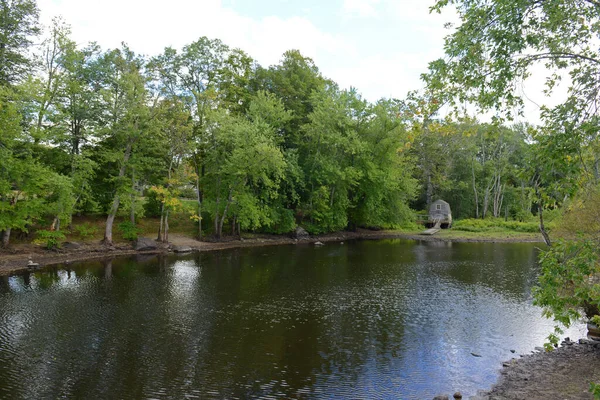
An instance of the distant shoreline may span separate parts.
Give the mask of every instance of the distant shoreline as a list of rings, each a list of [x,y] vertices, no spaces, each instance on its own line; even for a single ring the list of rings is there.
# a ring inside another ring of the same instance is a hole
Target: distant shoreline
[[[361,239],[373,240],[386,239],[402,239],[422,241],[447,242],[484,242],[507,243],[523,243],[528,242],[543,243],[541,237],[529,234],[507,233],[478,234],[451,230],[443,231],[433,236],[420,235],[416,232],[359,230],[355,232],[347,231],[311,236],[300,239],[294,239],[286,235],[253,235],[249,238],[235,239],[228,237],[219,242],[211,241],[200,241],[178,234],[172,234],[168,245],[163,243],[157,243],[157,249],[142,251],[135,251],[130,242],[118,243],[110,247],[102,244],[97,241],[77,243],[76,248],[69,247],[56,251],[45,250],[39,246],[28,244],[16,245],[0,252],[0,277],[29,270],[28,261],[39,264],[39,268],[52,265],[78,262],[138,254],[160,254],[172,252],[175,247],[188,247],[194,252],[200,252],[260,246],[322,243]]]

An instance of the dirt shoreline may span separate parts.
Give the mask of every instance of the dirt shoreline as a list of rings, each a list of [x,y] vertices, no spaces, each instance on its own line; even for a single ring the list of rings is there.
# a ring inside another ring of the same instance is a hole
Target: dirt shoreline
[[[471,400],[545,400],[549,399],[566,400],[590,400],[594,398],[590,390],[590,382],[600,383],[600,341],[581,339],[579,343],[565,340],[562,345],[554,351],[548,352],[542,351],[504,362],[498,381],[490,390],[480,392],[475,396],[470,397]]]
[[[541,239],[502,237],[484,237],[480,238],[464,237],[449,237],[429,236],[391,231],[378,231],[360,230],[356,232],[345,231],[309,237],[298,240],[287,236],[267,235],[260,236],[249,239],[235,240],[229,239],[221,242],[201,241],[182,235],[171,235],[169,245],[158,243],[157,249],[146,251],[135,251],[130,243],[119,243],[112,246],[106,246],[98,242],[87,242],[68,245],[58,251],[49,251],[35,245],[29,244],[16,245],[7,250],[0,251],[0,277],[29,270],[29,261],[38,264],[40,268],[52,265],[123,256],[138,254],[157,254],[170,252],[177,247],[189,247],[192,251],[200,252],[249,247],[322,242],[337,242],[346,240],[365,239],[375,240],[380,239],[404,239],[424,241],[447,242],[541,242]]]

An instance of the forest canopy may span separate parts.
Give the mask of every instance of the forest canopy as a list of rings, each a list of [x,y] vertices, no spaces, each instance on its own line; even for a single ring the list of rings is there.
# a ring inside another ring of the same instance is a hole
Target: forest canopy
[[[217,39],[201,37],[180,48],[165,48],[163,52],[146,58],[124,44],[118,49],[103,49],[93,43],[78,45],[72,40],[69,26],[59,18],[42,33],[34,0],[0,2],[7,17],[0,20],[1,59],[0,84],[0,153],[0,230],[5,247],[14,233],[30,235],[33,230],[48,236],[72,228],[73,216],[105,216],[104,242],[113,243],[113,224],[135,236],[135,224],[141,218],[159,219],[158,239],[168,241],[169,216],[185,214],[195,227],[194,235],[220,238],[227,232],[287,233],[300,226],[315,234],[346,229],[415,227],[416,214],[440,197],[450,202],[455,217],[530,222],[545,210],[557,208],[575,193],[581,157],[593,163],[592,153],[581,153],[582,143],[558,141],[569,132],[548,132],[548,128],[519,124],[483,123],[465,113],[440,116],[439,105],[453,103],[449,91],[484,106],[493,93],[455,90],[459,82],[493,88],[509,80],[497,65],[501,82],[493,85],[476,77],[484,53],[460,59],[478,44],[459,39],[477,27],[462,27],[445,42],[450,61],[432,62],[425,91],[368,103],[355,88],[344,89],[321,73],[314,61],[295,50],[286,51],[277,65],[261,66],[248,54]],[[552,157],[556,169],[540,169],[543,157]],[[497,87],[514,101],[506,87]],[[462,52],[458,45],[472,46]],[[440,0],[437,9],[448,3]]]

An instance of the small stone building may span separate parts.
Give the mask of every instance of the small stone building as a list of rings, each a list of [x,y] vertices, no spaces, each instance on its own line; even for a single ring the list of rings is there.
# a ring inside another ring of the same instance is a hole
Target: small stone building
[[[434,227],[438,222],[441,228],[450,228],[452,224],[452,217],[450,205],[445,201],[440,199],[433,202],[430,206],[429,210],[428,227]]]

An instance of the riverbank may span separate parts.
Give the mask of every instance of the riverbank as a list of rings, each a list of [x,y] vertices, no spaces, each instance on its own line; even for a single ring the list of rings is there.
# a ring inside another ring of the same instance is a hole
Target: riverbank
[[[565,400],[594,399],[590,389],[590,382],[600,383],[600,342],[583,339],[578,343],[566,340],[558,349],[551,352],[540,351],[520,358],[516,358],[504,363],[499,380],[489,391],[483,391],[470,399],[475,400],[539,400],[556,399]]]
[[[513,232],[488,233],[482,234],[451,230],[443,230],[434,236],[422,236],[418,232],[359,230],[355,232],[346,231],[297,239],[280,235],[246,235],[240,240],[236,238],[226,238],[222,241],[198,241],[190,237],[179,234],[170,235],[169,245],[155,242],[156,249],[136,251],[130,242],[117,243],[112,246],[106,246],[98,241],[66,243],[60,250],[46,250],[41,246],[28,243],[12,245],[9,249],[0,250],[0,275],[7,275],[28,270],[30,262],[38,264],[40,268],[44,266],[136,254],[154,254],[165,253],[184,248],[198,252],[221,250],[235,248],[277,245],[305,243],[309,244],[318,242],[322,243],[361,239],[375,240],[380,239],[405,239],[425,241],[478,242],[542,242],[541,236],[536,234]]]
[[[442,231],[440,236],[422,236],[412,233],[392,231],[365,231],[340,233],[311,237],[301,240],[278,236],[246,236],[243,241],[230,238],[222,242],[199,242],[184,235],[171,235],[171,246],[159,244],[156,250],[134,251],[130,243],[121,243],[113,247],[102,246],[99,242],[81,243],[76,246],[70,245],[60,253],[45,251],[36,246],[16,245],[10,254],[6,252],[0,255],[1,272],[8,264],[9,258],[19,270],[24,270],[29,259],[42,265],[49,265],[64,262],[72,262],[123,255],[165,253],[186,247],[199,252],[245,247],[252,247],[285,244],[298,244],[312,247],[317,240],[323,243],[359,239],[392,239],[397,238],[430,241],[481,242],[512,242],[539,241],[539,238],[526,236],[498,235],[496,237],[460,236],[463,232],[457,231]],[[506,366],[500,372],[500,377],[497,384],[487,392],[483,392],[473,398],[478,400],[489,399],[592,399],[589,389],[589,382],[600,382],[600,374],[596,371],[600,365],[600,350],[591,345],[568,344],[551,353],[538,353],[506,362]]]

